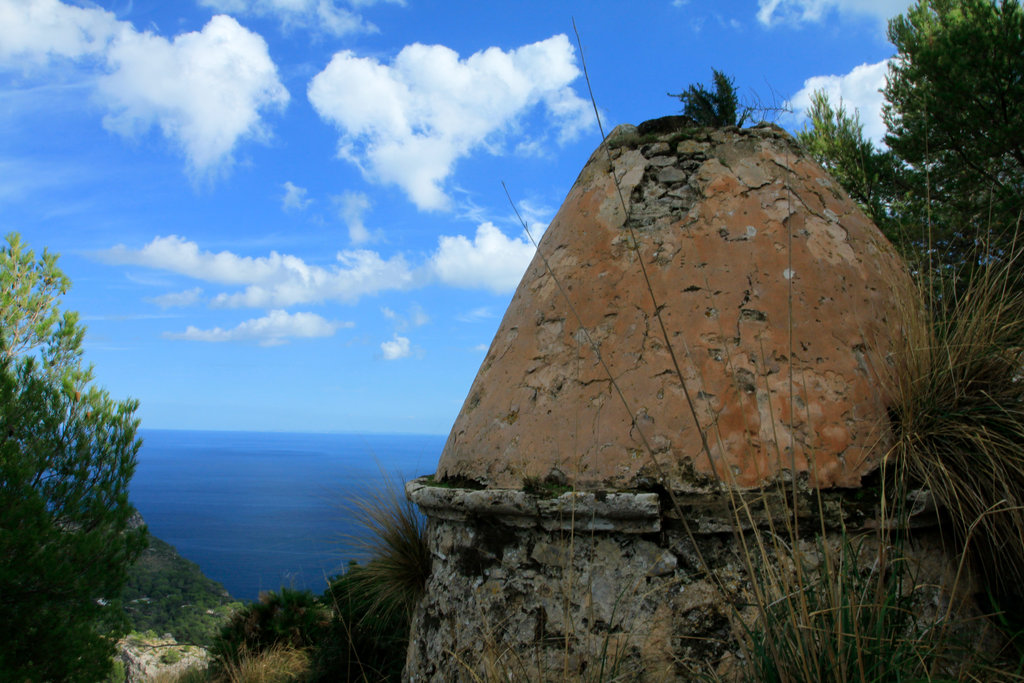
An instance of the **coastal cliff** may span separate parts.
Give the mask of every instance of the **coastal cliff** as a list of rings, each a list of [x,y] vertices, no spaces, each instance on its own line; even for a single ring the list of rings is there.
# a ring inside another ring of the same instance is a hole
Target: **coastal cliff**
[[[120,641],[115,666],[115,679],[123,676],[124,683],[134,683],[151,680],[158,675],[174,675],[194,667],[205,668],[211,659],[207,650],[222,627],[242,603],[236,601],[221,584],[205,576],[198,565],[181,556],[173,546],[150,534],[150,544],[130,571],[122,596],[125,611],[132,624],[132,632]],[[145,525],[142,516],[136,512],[130,523],[134,527]]]

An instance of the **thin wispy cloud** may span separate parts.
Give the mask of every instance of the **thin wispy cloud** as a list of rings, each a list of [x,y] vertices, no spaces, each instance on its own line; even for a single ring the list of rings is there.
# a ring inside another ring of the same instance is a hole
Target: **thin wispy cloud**
[[[199,302],[202,292],[202,288],[197,287],[183,291],[169,293],[150,298],[149,301],[164,309],[175,307],[186,307],[195,305]]]
[[[843,15],[859,15],[877,19],[883,26],[886,20],[901,13],[913,4],[912,0],[759,0],[757,18],[761,24],[768,27],[780,24],[799,25],[809,23],[818,23],[826,19],[831,13],[836,12]]]
[[[316,314],[304,312],[290,314],[283,310],[272,310],[266,316],[245,321],[232,328],[226,329],[219,327],[208,329],[200,329],[194,326],[188,326],[184,332],[177,333],[165,332],[164,337],[168,339],[218,343],[244,341],[254,341],[263,346],[275,346],[283,344],[293,339],[307,339],[333,336],[338,328],[355,326],[350,322],[332,322]]]
[[[495,314],[490,307],[479,307],[469,311],[456,315],[456,320],[462,322],[473,323],[488,319],[494,318]]]
[[[508,216],[518,224],[520,218],[525,221],[534,240],[539,241],[546,230],[557,209],[541,204],[529,199],[522,199],[515,204],[519,215]]]
[[[312,203],[312,199],[307,198],[308,193],[307,189],[296,185],[287,180],[282,186],[284,190],[284,194],[282,198],[282,206],[284,210],[297,210],[301,211],[305,209]]]
[[[376,0],[361,0],[345,3],[337,2],[333,0],[199,0],[200,5],[221,12],[251,16],[269,16],[276,17],[286,31],[301,29],[318,33],[325,33],[337,37],[358,33],[372,33],[377,31],[377,27],[365,19],[355,8],[377,4]],[[395,4],[403,5],[405,0],[383,0]]]
[[[425,325],[430,322],[430,317],[426,311],[422,307],[415,303],[410,310],[410,321],[413,326],[417,327]]]
[[[372,205],[366,193],[347,191],[342,194],[332,198],[338,208],[339,215],[348,228],[350,240],[355,244],[361,244],[370,241],[372,237],[364,222],[364,216],[369,210]]]
[[[415,303],[406,315],[402,315],[388,307],[382,307],[381,312],[384,317],[392,321],[397,332],[405,332],[411,328],[423,326],[430,322],[430,317],[422,307]]]

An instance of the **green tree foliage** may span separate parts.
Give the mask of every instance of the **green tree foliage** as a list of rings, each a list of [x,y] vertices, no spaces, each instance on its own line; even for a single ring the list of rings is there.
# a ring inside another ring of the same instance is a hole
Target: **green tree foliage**
[[[937,240],[971,243],[992,233],[996,243],[1012,234],[1024,208],[1024,12],[1017,0],[921,0],[904,14],[890,21],[888,35],[898,52],[890,67],[885,93],[886,144],[903,163],[911,200],[906,218],[930,225]]]
[[[857,115],[850,115],[841,104],[835,109],[823,92],[815,93],[809,113],[810,126],[797,135],[808,150],[862,206],[896,245],[925,271],[951,283],[978,264],[979,247],[987,248],[990,255],[1008,254],[1024,208],[1024,12],[1016,0],[920,0],[904,14],[889,22],[889,36],[898,51],[890,66],[885,93],[886,150],[878,149],[865,137]]]
[[[856,112],[851,115],[840,102],[834,109],[826,93],[818,91],[813,94],[808,116],[810,125],[796,135],[798,139],[817,162],[821,164],[847,191],[860,206],[893,241],[898,241],[899,235],[893,211],[899,206],[900,182],[896,159],[891,152],[878,150],[863,134],[863,127]]]
[[[82,364],[83,329],[74,313],[59,310],[59,301],[70,283],[56,266],[56,256],[45,252],[39,260],[13,233],[0,253],[0,605],[0,680],[100,680],[108,672],[117,637],[126,631],[127,621],[118,601],[128,568],[146,545],[145,527],[131,528],[128,489],[140,443],[136,436],[135,401],[114,402],[104,391],[91,384],[92,370]]]
[[[713,69],[714,91],[709,90],[702,84],[691,84],[684,92],[676,94],[668,93],[672,97],[677,97],[684,105],[683,114],[703,126],[713,127],[732,126],[742,126],[750,116],[750,108],[740,106],[733,80],[720,71]]]

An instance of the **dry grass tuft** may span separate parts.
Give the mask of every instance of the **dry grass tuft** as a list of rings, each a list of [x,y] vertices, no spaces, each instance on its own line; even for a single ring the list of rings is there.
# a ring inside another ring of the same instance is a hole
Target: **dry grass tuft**
[[[908,559],[873,533],[866,536],[833,538],[832,544],[818,537],[815,550],[784,547],[782,558],[757,557],[753,580],[763,595],[756,605],[756,622],[746,633],[742,681],[814,681],[840,683],[850,681],[932,680],[939,673],[947,680],[976,680],[971,672],[981,667],[967,646],[955,638],[955,622],[921,612],[935,588],[917,586]]]
[[[997,603],[1007,599],[1019,604],[1024,586],[1024,338],[1024,279],[1020,270],[1024,260],[1024,249],[1019,248],[996,259],[982,254],[977,267],[963,279],[950,278],[951,284],[933,292],[923,285],[916,301],[907,302],[905,343],[896,359],[897,377],[892,414],[896,442],[888,458],[891,470],[905,471],[910,483],[927,488],[947,515],[954,541]]]
[[[405,496],[396,480],[385,475],[383,487],[372,493],[352,501],[348,508],[365,533],[352,538],[353,545],[365,555],[367,560],[351,577],[354,589],[373,596],[375,617],[386,620],[396,611],[408,619],[424,591],[431,569],[431,557],[426,540],[425,519]]]
[[[276,645],[258,653],[245,653],[224,669],[218,680],[224,683],[287,683],[306,680],[310,664],[310,658],[307,651],[282,645]]]

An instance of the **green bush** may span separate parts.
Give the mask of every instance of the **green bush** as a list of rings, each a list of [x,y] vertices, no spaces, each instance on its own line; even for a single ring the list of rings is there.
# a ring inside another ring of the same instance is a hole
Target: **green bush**
[[[330,614],[311,592],[282,588],[279,592],[269,591],[261,594],[259,600],[246,606],[234,614],[214,643],[212,651],[216,661],[215,669],[223,669],[226,664],[237,664],[243,657],[261,653],[277,646],[300,650],[309,648],[320,642],[322,634],[330,619]]]
[[[368,558],[364,566],[352,562],[346,572],[331,579],[325,593],[317,599],[308,591],[284,590],[262,594],[259,601],[239,609],[220,633],[211,650],[215,660],[211,668],[214,675],[228,679],[251,667],[259,668],[266,657],[277,662],[275,652],[304,653],[300,670],[293,671],[296,680],[325,681],[400,681],[407,648],[412,612],[423,592],[430,568],[423,518],[389,480],[380,492],[365,499],[351,501],[350,510],[368,533],[358,539]]]
[[[720,71],[713,69],[714,91],[709,90],[702,84],[691,84],[684,92],[670,95],[679,99],[684,104],[683,114],[700,125],[709,127],[742,126],[752,113],[749,107],[740,107],[733,80]]]
[[[353,564],[346,573],[333,579],[323,597],[324,602],[332,608],[333,616],[320,644],[313,654],[312,669],[317,680],[345,680],[400,681],[404,663],[410,627],[410,611],[382,605],[380,588],[365,568]]]

